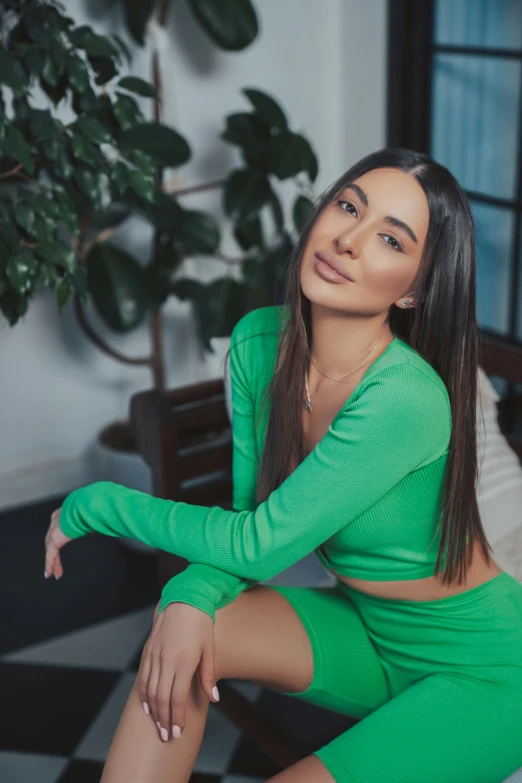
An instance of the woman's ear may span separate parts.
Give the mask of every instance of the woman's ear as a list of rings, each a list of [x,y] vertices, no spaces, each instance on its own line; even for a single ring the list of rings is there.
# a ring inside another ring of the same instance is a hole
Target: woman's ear
[[[412,293],[411,295],[406,295],[395,301],[396,306],[402,309],[408,309],[414,307],[416,303]]]

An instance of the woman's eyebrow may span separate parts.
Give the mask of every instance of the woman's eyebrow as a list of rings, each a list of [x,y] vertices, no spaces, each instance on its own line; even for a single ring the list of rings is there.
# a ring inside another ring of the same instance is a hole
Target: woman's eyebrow
[[[405,231],[416,244],[419,244],[416,236],[412,229],[404,221],[392,216],[385,216],[384,221],[392,225]],[[354,183],[352,183],[346,186],[355,191],[364,205],[364,206],[368,206],[368,199],[367,195],[359,186]]]

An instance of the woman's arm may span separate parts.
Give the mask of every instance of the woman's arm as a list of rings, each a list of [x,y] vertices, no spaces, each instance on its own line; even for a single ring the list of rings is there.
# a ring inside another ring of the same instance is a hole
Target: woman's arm
[[[302,558],[367,510],[409,473],[436,459],[447,450],[451,433],[451,413],[446,395],[434,381],[413,365],[404,363],[387,367],[360,385],[350,402],[334,420],[323,438],[306,458],[270,496],[254,510],[231,511],[160,499],[110,482],[99,482],[74,491],[63,502],[61,524],[64,534],[72,538],[96,531],[113,536],[131,536],[197,563],[213,566],[244,579],[263,581],[271,578]]]

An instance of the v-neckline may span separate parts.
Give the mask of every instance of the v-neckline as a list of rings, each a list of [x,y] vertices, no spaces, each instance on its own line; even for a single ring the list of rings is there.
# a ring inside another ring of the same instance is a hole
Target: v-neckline
[[[344,413],[350,402],[353,396],[358,390],[366,379],[370,372],[379,362],[383,357],[387,355],[392,347],[397,343],[402,342],[401,338],[394,336],[386,348],[369,366],[361,379],[357,385],[352,391],[349,397],[345,402],[337,414],[333,418],[330,426],[334,424],[337,419]]]

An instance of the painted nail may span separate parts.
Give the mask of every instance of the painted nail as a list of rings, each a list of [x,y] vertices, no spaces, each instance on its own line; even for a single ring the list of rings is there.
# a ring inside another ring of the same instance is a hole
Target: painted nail
[[[168,741],[168,733],[166,729],[162,727],[160,729],[161,736],[163,741]]]
[[[143,702],[143,708],[146,715],[148,715],[150,714],[150,710],[149,706],[147,702]]]
[[[219,693],[217,686],[214,686],[212,690],[212,693],[214,697],[218,702],[220,698]]]
[[[160,728],[161,730],[161,726],[159,721],[157,721],[156,724],[159,730]]]
[[[56,576],[56,574],[54,575],[56,580],[60,579],[58,578],[60,577]]]
[[[176,725],[173,725],[172,730],[173,735],[175,738],[179,738],[181,733],[180,727]]]
[[[45,569],[44,572],[45,579],[49,578],[48,577],[48,575]]]

